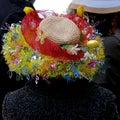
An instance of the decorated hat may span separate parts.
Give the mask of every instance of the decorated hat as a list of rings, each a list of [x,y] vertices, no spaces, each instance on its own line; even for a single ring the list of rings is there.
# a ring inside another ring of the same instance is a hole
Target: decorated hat
[[[118,12],[120,11],[120,0],[72,0],[72,1],[69,6],[68,9],[76,9],[79,5],[83,5],[84,7],[84,11],[93,13],[97,13],[104,14]]]
[[[61,76],[67,80],[72,80],[85,78],[91,81],[94,75],[98,70],[101,65],[103,64],[104,60],[104,49],[100,35],[96,34],[94,29],[86,21],[83,17],[78,14],[58,14],[52,11],[46,10],[40,10],[38,11],[33,11],[27,14],[24,18],[21,23],[15,24],[13,23],[10,28],[9,32],[4,35],[3,40],[4,44],[3,45],[3,50],[2,50],[10,71],[14,71],[20,75],[18,76],[26,76],[27,79],[30,79],[30,76],[41,76],[45,80]]]

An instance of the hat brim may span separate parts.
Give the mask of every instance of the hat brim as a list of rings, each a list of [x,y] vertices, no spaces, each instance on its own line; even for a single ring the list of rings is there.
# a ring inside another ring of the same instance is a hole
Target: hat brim
[[[77,9],[78,6],[83,5],[84,7],[84,11],[93,13],[104,14],[112,13],[119,12],[120,10],[120,1],[102,1],[98,0],[99,1],[93,1],[93,2],[89,0],[84,0],[86,1],[82,0],[84,1],[80,0],[82,1],[75,1],[71,2],[69,6],[68,5],[68,9]],[[109,2],[109,4],[107,3]]]
[[[41,54],[46,55],[53,57],[57,59],[64,60],[75,60],[79,59],[83,57],[83,51],[80,50],[77,55],[71,55],[65,50],[64,50],[57,44],[48,38],[44,38],[44,45],[41,41],[41,38],[39,38],[39,40],[36,39],[38,35],[37,36],[37,32],[36,32],[39,25],[42,20],[50,16],[48,14],[49,11],[35,11],[33,12],[32,12],[26,15],[22,21],[21,29],[24,37],[26,41],[34,50],[38,50]],[[61,15],[61,17],[65,17],[73,21],[78,27],[81,31],[85,29],[86,31],[83,36],[83,39],[81,44],[83,44],[87,42],[87,36],[92,33],[92,29],[89,25],[83,18],[78,16],[74,14],[68,15]],[[53,16],[57,16],[57,14],[53,13],[50,14]],[[45,17],[44,18],[40,18],[39,14],[40,14]],[[76,16],[78,20],[76,22]],[[54,47],[54,52],[53,50]]]

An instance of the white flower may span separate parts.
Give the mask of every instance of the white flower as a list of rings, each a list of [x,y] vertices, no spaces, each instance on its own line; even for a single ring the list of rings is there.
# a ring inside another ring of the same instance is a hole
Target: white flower
[[[94,54],[89,54],[91,53],[87,52],[84,54],[84,58],[85,60],[89,59],[93,59],[94,58]]]
[[[78,44],[74,45],[76,46],[72,45],[67,48],[68,53],[72,55],[77,55],[77,53],[80,49],[79,47],[78,49]]]

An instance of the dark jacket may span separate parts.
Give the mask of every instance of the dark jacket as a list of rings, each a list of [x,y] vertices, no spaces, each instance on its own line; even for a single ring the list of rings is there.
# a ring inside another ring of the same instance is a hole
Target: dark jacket
[[[116,95],[117,99],[116,98],[118,107],[119,111],[120,114],[120,35],[119,37],[120,32],[119,34],[116,33],[115,35],[110,37],[106,37],[103,42],[104,42],[105,50],[106,60],[105,65],[106,63],[105,68],[106,72],[105,77],[106,84],[105,82],[104,86],[109,89]]]
[[[103,42],[104,44],[105,50],[106,62],[105,60],[106,68],[106,80],[110,82],[112,85],[118,87],[116,86],[120,86],[120,69],[119,71],[120,67],[120,35],[116,33],[114,36],[106,37],[105,37]]]
[[[106,56],[104,67],[103,65],[103,69],[102,67],[100,71],[96,76],[95,79],[97,79],[97,83],[110,90],[115,94],[117,99],[116,100],[118,106],[118,110],[120,114],[120,30],[117,30],[115,34],[116,35],[105,37],[103,41],[105,50],[105,58]]]
[[[60,84],[60,82],[57,84],[48,84],[44,83],[45,81],[40,83],[36,86],[33,80],[32,82],[28,84],[24,87],[15,91],[9,93],[5,96],[2,107],[3,107],[2,111],[3,117],[4,120],[118,120],[118,116],[117,109],[115,103],[115,97],[112,92],[104,88],[100,87],[97,86],[87,82],[88,81],[78,81],[74,83],[70,84]]]

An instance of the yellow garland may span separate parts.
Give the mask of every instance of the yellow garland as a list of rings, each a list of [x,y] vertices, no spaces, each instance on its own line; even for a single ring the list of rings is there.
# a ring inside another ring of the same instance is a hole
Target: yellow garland
[[[10,71],[14,71],[21,75],[26,75],[26,76],[30,74],[33,75],[38,74],[41,76],[56,77],[60,75],[64,77],[68,74],[71,78],[75,78],[75,74],[78,74],[80,79],[81,78],[85,76],[85,77],[91,80],[93,76],[96,72],[104,60],[104,51],[101,39],[98,37],[96,37],[96,41],[98,42],[97,48],[93,47],[84,46],[82,47],[86,49],[85,53],[88,53],[88,56],[85,57],[80,60],[76,61],[69,61],[66,62],[60,61],[50,57],[42,55],[36,51],[33,50],[26,42],[21,32],[21,27],[18,23],[16,26],[17,27],[11,28],[9,32],[4,35],[4,37],[3,42],[4,40],[3,49],[3,53],[6,61],[10,69]],[[98,63],[97,65],[96,62],[94,67],[90,67],[88,64],[93,60],[93,61],[97,61],[98,59]],[[80,73],[76,71],[77,72],[73,72],[76,70],[80,71]],[[91,59],[89,55],[93,55]]]

